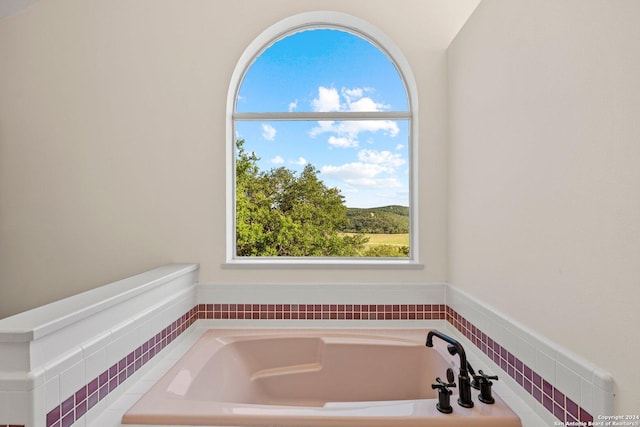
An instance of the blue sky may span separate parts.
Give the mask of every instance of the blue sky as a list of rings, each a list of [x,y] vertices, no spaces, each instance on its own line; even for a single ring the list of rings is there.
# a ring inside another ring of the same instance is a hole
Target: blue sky
[[[349,33],[324,29],[298,32],[275,43],[259,55],[246,74],[239,92],[236,112],[289,112],[346,111],[408,111],[408,106],[405,89],[397,70],[385,55],[369,42]],[[319,176],[328,186],[340,188],[348,207],[372,207],[392,204],[409,205],[409,124],[407,120],[382,120],[378,121],[236,121],[236,136],[245,140],[245,148],[256,153],[260,159],[259,165],[262,171],[281,166],[300,172],[306,163],[312,163],[320,172]]]

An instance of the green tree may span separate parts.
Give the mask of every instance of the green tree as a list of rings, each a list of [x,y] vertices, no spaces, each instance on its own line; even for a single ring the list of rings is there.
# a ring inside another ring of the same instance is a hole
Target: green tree
[[[313,165],[306,165],[300,175],[283,167],[272,169],[268,171],[260,171],[257,165],[258,157],[253,153],[249,153],[243,148],[244,140],[239,140],[235,143],[237,148],[236,163],[236,250],[238,256],[290,256],[294,257],[313,256],[357,256],[361,253],[368,238],[362,235],[344,235],[338,232],[347,222],[347,209],[344,205],[344,199],[338,188],[328,188],[318,177],[318,171]]]

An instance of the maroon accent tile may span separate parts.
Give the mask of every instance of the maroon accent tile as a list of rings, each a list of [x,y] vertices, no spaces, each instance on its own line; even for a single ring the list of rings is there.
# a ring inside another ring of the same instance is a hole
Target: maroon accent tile
[[[552,399],[548,396],[547,395],[543,395],[543,402],[542,400],[543,405],[549,412],[553,413],[553,403]]]
[[[554,396],[553,395],[553,386],[545,380],[543,380],[543,389],[544,393],[550,397]]]
[[[582,408],[580,408],[580,410],[579,421],[582,422],[588,423],[593,422],[593,416],[586,411]]]
[[[81,388],[75,393],[75,399],[76,405],[81,402],[85,400],[87,396],[87,386],[85,386]]]
[[[565,406],[567,413],[576,419],[579,417],[579,408],[577,404],[570,399],[570,398],[566,397],[566,402]]]
[[[553,411],[553,415],[561,421],[565,422],[565,412],[563,408],[556,404],[554,404]]]
[[[99,402],[99,397],[98,392],[94,392],[96,393],[91,394],[87,400],[87,409],[89,410]]]
[[[87,401],[85,400],[81,402],[76,406],[76,420],[83,416],[87,411],[88,410],[87,405]]]
[[[73,395],[61,403],[60,407],[61,409],[61,413],[62,417],[72,410],[73,410],[75,404],[75,400]]]
[[[542,379],[534,370],[533,375],[533,384],[537,386],[538,388],[542,389]]]
[[[62,418],[61,427],[70,427],[75,421],[75,417],[73,411],[71,411],[71,412]]]
[[[542,403],[542,392],[539,388],[535,387],[533,387],[533,392],[532,394],[535,399],[540,403]]]
[[[60,406],[56,406],[55,408],[48,413],[47,412],[46,419],[46,423],[47,427],[50,427],[55,423],[60,420],[61,412],[60,414],[61,408]]]
[[[565,395],[558,390],[559,389],[554,388],[554,393],[553,398],[555,402],[556,403],[561,406],[564,407],[565,407]]]
[[[532,370],[527,365],[523,365],[523,369],[524,377],[529,380],[531,381],[532,379]]]

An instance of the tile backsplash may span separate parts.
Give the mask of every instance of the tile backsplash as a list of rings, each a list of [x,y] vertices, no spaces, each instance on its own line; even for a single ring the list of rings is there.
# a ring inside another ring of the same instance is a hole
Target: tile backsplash
[[[613,383],[606,373],[544,340],[482,303],[446,284],[368,285],[318,285],[311,287],[284,285],[197,285],[197,266],[174,265],[168,272],[166,281],[154,277],[154,286],[139,285],[146,289],[123,301],[129,311],[124,311],[117,304],[81,312],[76,323],[61,325],[57,332],[59,352],[48,363],[31,367],[35,379],[19,381],[0,377],[0,427],[19,425],[25,427],[65,427],[90,425],[109,404],[103,401],[109,396],[116,398],[130,378],[184,332],[197,323],[204,327],[297,327],[303,325],[317,327],[435,327],[448,329],[471,349],[495,365],[495,374],[499,368],[510,385],[541,418],[574,425],[587,425],[595,414],[609,414],[613,405]],[[86,337],[78,338],[73,334],[86,323],[90,324],[84,335],[102,325],[103,332],[87,341]],[[2,396],[25,395],[30,405],[10,405]],[[0,335],[0,344],[11,348],[11,331]],[[112,324],[102,324],[107,309],[111,311]],[[146,309],[131,312],[133,305]],[[422,304],[407,303],[416,301],[426,302]]]
[[[568,397],[549,380],[544,378],[524,363],[511,352],[449,306],[444,304],[242,304],[198,304],[121,359],[48,412],[46,418],[46,427],[69,427],[126,380],[199,319],[208,320],[295,320],[299,321],[316,320],[444,320],[448,322],[467,338],[551,414],[562,423],[588,423],[593,421],[593,416],[585,409]]]

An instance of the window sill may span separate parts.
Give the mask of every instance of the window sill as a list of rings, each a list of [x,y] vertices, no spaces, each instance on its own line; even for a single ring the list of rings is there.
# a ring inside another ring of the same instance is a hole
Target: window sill
[[[324,258],[317,259],[301,258],[283,258],[266,257],[262,258],[232,259],[221,265],[223,269],[316,269],[329,268],[352,269],[424,269],[424,264],[408,259],[399,260],[390,258],[380,259],[375,259],[357,260],[341,258],[332,259]]]

